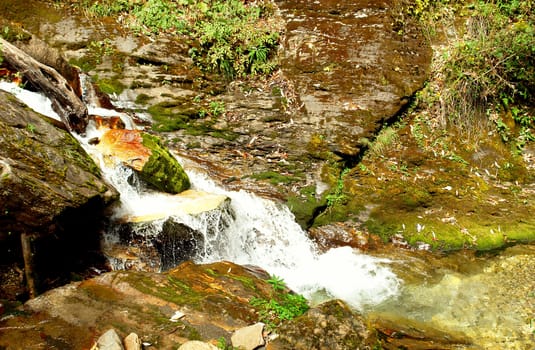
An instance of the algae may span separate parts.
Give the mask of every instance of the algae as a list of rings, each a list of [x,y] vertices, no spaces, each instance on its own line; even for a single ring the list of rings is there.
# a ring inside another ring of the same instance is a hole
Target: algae
[[[151,155],[139,174],[142,179],[156,188],[162,191],[170,193],[179,193],[191,187],[190,182],[188,177],[182,167],[169,151],[163,146],[158,138],[144,132],[142,135],[144,146],[151,150]]]

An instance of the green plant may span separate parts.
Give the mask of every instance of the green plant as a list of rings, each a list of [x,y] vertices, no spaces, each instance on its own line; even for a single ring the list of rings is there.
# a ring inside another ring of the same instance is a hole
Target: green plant
[[[399,138],[396,130],[392,127],[386,127],[380,132],[374,141],[370,146],[369,151],[372,155],[377,156],[381,156],[387,149],[392,143],[396,142]]]
[[[302,295],[288,293],[280,295],[279,300],[273,298],[269,300],[261,298],[252,298],[250,304],[255,307],[259,308],[258,314],[259,314],[260,321],[264,322],[269,329],[275,329],[282,321],[289,320],[301,315],[309,309],[308,302]]]
[[[215,117],[222,115],[225,111],[225,106],[224,102],[220,101],[221,102],[213,101],[209,103],[210,109],[210,113]]]
[[[36,129],[36,126],[34,124],[30,123],[29,122],[26,126],[26,128],[29,132],[34,133],[35,133]]]
[[[527,127],[533,127],[534,118],[523,105],[530,105],[533,101],[533,92],[535,88],[535,21],[534,15],[535,7],[533,1],[520,0],[510,2],[498,1],[476,2],[472,9],[472,16],[467,26],[467,36],[452,52],[444,67],[445,76],[449,82],[444,96],[446,113],[452,122],[464,129],[472,128],[479,123],[488,123],[489,110],[499,113],[509,112],[516,124]],[[512,134],[508,127],[499,119],[495,121],[496,130],[505,142],[510,141]]]
[[[217,341],[217,348],[223,350],[238,350],[238,348],[233,347],[232,344],[228,344],[227,341],[228,340],[224,337],[220,337]]]
[[[230,78],[243,77],[249,74],[269,74],[277,67],[275,57],[282,26],[281,22],[275,20],[274,11],[270,1],[262,0],[246,4],[240,0],[181,0],[177,1],[165,0],[103,0],[92,2],[84,0],[77,5],[85,9],[90,16],[116,16],[132,30],[148,35],[156,35],[160,33],[183,34],[189,36],[197,45],[190,50],[190,54],[196,64],[204,70],[219,72]]]
[[[283,279],[272,274],[269,279],[265,281],[272,286],[273,292],[270,299],[258,298],[254,297],[250,300],[250,304],[258,309],[259,320],[265,323],[268,329],[274,329],[284,321],[286,320],[290,320],[301,315],[309,309],[308,301],[302,295],[289,292]]]
[[[267,282],[272,286],[274,290],[279,291],[281,291],[287,288],[285,283],[283,279],[281,277],[274,275],[270,275],[270,278],[267,280],[265,281]]]
[[[326,196],[327,204],[328,207],[333,207],[334,205],[339,204],[343,202],[347,199],[347,197],[344,193],[344,180],[345,176],[349,173],[350,169],[349,168],[345,168],[341,173],[337,181],[336,187],[335,187],[334,191],[332,191]]]

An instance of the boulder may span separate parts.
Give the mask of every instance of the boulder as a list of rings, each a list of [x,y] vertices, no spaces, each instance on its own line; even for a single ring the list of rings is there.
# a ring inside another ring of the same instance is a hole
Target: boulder
[[[343,301],[337,300],[332,300],[319,305],[311,309],[301,316],[282,324],[276,332],[280,335],[276,339],[268,344],[267,350],[284,350],[289,349],[298,350],[321,349],[339,350],[356,349],[369,349],[375,341],[373,332],[367,327],[366,322],[363,317],[348,307]]]
[[[286,24],[281,63],[284,74],[293,82],[304,110],[302,114],[291,116],[297,128],[297,141],[309,141],[312,134],[321,135],[331,151],[349,157],[357,155],[365,144],[365,139],[372,139],[384,123],[392,119],[409,102],[410,96],[423,86],[431,60],[431,48],[418,27],[405,26],[403,36],[394,27],[395,7],[379,2],[355,0],[341,2],[319,1],[312,3],[299,1],[276,0]]]
[[[67,132],[54,126],[48,119],[34,112],[8,93],[0,91],[0,238],[3,258],[0,265],[9,266],[15,270],[22,266],[22,259],[20,238],[23,233],[32,249],[35,271],[39,277],[37,289],[46,284],[48,279],[60,283],[75,268],[89,263],[99,246],[99,231],[104,218],[104,208],[119,197],[117,191],[103,180],[99,169],[73,136]]]
[[[141,179],[158,190],[170,193],[179,193],[189,188],[190,184],[189,179],[182,167],[167,149],[163,146],[158,138],[152,135],[136,130],[116,129],[112,129],[104,132],[97,147],[103,155],[112,159],[111,161],[117,160],[135,170]]]
[[[264,323],[259,322],[253,325],[242,328],[235,331],[231,338],[232,346],[240,349],[247,350],[252,350],[256,349],[261,346],[265,345],[265,341],[263,335],[264,327]]]
[[[202,233],[172,219],[169,218],[162,223],[155,222],[127,223],[118,224],[113,230],[120,239],[120,242],[107,242],[103,244],[103,251],[115,268],[119,269],[158,272],[167,270],[176,266],[185,261],[192,259],[201,251],[204,244],[204,237]]]
[[[248,303],[252,297],[267,299],[276,291],[262,278],[257,277],[257,272],[229,262],[221,262],[203,265],[186,262],[164,274],[132,271],[120,271],[108,272],[93,278],[56,288],[31,300],[24,305],[24,311],[10,317],[4,317],[0,322],[0,348],[8,350],[19,349],[55,348],[68,349],[90,349],[100,335],[113,327],[121,338],[133,332],[139,335],[144,343],[153,344],[147,348],[174,349],[190,340],[200,340],[204,342],[214,342],[222,338],[229,339],[232,331],[259,321],[257,311]],[[177,320],[171,318],[180,309],[185,315]]]

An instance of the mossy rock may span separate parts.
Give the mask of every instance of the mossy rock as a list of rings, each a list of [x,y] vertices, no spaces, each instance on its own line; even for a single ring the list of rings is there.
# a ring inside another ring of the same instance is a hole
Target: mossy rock
[[[167,149],[163,146],[158,138],[144,132],[142,135],[144,146],[151,150],[152,154],[144,166],[139,174],[140,178],[160,191],[177,194],[190,188],[191,184],[187,175],[179,163]]]

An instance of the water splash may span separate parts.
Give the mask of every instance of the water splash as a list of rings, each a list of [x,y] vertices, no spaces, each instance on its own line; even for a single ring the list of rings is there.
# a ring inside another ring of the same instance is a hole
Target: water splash
[[[400,287],[400,281],[388,267],[388,260],[376,258],[362,254],[349,247],[334,248],[323,254],[317,252],[313,243],[295,221],[293,214],[285,206],[244,191],[227,191],[219,187],[204,174],[186,169],[194,188],[198,190],[224,195],[231,199],[228,210],[211,211],[199,216],[183,215],[174,215],[173,219],[199,231],[204,235],[205,245],[195,260],[202,263],[227,260],[244,265],[248,264],[260,266],[272,274],[283,278],[289,287],[311,299],[321,301],[332,297],[343,299],[355,308],[361,309],[367,306],[373,306],[397,295]]]

